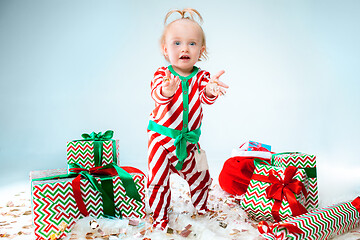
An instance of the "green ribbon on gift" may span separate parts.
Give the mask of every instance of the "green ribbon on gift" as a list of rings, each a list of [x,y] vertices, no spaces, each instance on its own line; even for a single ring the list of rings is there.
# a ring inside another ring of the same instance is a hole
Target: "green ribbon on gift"
[[[108,164],[100,168],[99,169],[99,170],[114,169],[116,170],[116,174],[112,173],[113,175],[111,176],[119,176],[122,182],[125,189],[126,195],[138,201],[141,201],[141,197],[137,190],[136,185],[131,175],[126,171],[113,162],[113,163]]]
[[[69,169],[70,172],[73,172],[78,175],[73,181],[74,185],[74,180],[78,180],[80,186],[80,180],[81,176],[85,177],[96,190],[102,194],[103,206],[103,212],[105,216],[110,216],[115,217],[115,206],[113,190],[113,185],[112,178],[109,179],[110,172],[109,175],[97,175],[101,180],[101,186],[98,182],[94,176],[92,172],[98,170],[94,168],[89,170],[81,168],[78,164],[70,164]],[[81,198],[81,192],[77,192],[79,199],[76,199],[77,204],[81,212],[86,216],[88,216],[88,213],[84,204]],[[99,170],[103,168],[98,168]],[[75,196],[75,189],[74,194]],[[121,218],[121,213],[120,216]]]
[[[105,179],[104,176],[98,176],[101,180],[101,185],[98,183],[94,176],[93,176],[86,170],[76,173],[72,173],[53,176],[34,179],[31,181],[37,181],[50,180],[68,178],[75,178],[75,179],[80,175],[87,179],[90,183],[95,189],[97,191],[101,193],[102,194],[103,204],[103,212],[105,216],[115,216],[115,210],[113,190],[112,183],[112,179]],[[86,216],[88,215],[87,210],[84,211],[84,207],[82,207],[78,205],[79,209],[82,214]],[[70,168],[76,167],[80,168],[81,167],[75,164],[71,164]],[[111,188],[109,188],[110,183],[111,184]],[[83,203],[81,204],[84,206]],[[108,181],[110,180],[111,182]],[[121,219],[121,214],[120,217]]]
[[[308,178],[317,178],[317,172],[316,167],[303,168],[299,167],[300,169],[304,169]],[[278,153],[272,154],[272,158],[271,159],[272,165],[274,165],[275,156],[290,154],[304,154],[300,152],[280,152],[282,153]]]
[[[262,164],[265,165],[271,165],[267,160],[256,158],[254,158],[254,165]]]
[[[40,178],[34,179],[32,181],[54,180],[55,179],[72,178],[74,177],[72,184],[74,190],[74,184],[80,185],[80,176],[86,178],[95,189],[102,194],[103,204],[103,212],[106,217],[115,217],[115,205],[114,196],[113,181],[111,177],[115,176],[119,176],[122,182],[125,189],[126,195],[138,201],[141,201],[141,197],[137,189],[134,181],[129,173],[114,163],[111,163],[105,166],[101,167],[96,167],[89,169],[84,169],[77,164],[73,163],[69,165],[69,169],[70,173],[66,174]],[[87,211],[83,202],[84,201],[76,201],[78,205],[79,209],[84,215],[88,215]],[[101,186],[98,182],[95,177],[95,176],[100,178],[101,182]],[[120,218],[122,218],[122,214],[120,212]],[[77,178],[79,179],[74,182]],[[81,193],[80,196],[81,199]]]
[[[113,138],[112,140],[113,134],[114,133],[111,129],[103,133],[101,132],[97,133],[93,132],[91,134],[85,133],[82,134],[83,139],[74,141],[93,141],[94,147],[94,162],[96,167],[98,166],[102,166],[102,162],[103,144],[104,141],[112,141],[112,145],[113,149],[112,148],[113,156],[113,162],[117,163],[116,142]]]

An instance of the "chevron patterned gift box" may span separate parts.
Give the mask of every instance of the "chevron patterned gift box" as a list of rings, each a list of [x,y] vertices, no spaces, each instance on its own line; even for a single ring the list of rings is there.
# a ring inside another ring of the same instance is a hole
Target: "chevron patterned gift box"
[[[115,140],[111,139],[113,135],[113,131],[109,130],[104,133],[105,134],[100,133],[82,134],[83,140],[77,140],[71,141],[67,143],[67,160],[68,166],[75,163],[79,165],[84,168],[89,169],[93,167],[100,166],[104,166],[113,162],[119,165],[119,140]]]
[[[293,166],[304,169],[306,173],[308,180],[308,186],[306,186],[308,193],[305,206],[308,211],[318,208],[318,188],[317,184],[316,165],[316,156],[308,154],[296,152],[287,152],[285,153],[278,153],[272,155],[272,165],[283,167]]]
[[[255,162],[255,170],[246,193],[240,203],[240,205],[252,219],[259,221],[279,221],[294,216],[307,212],[303,206],[305,199],[306,192],[305,188],[306,176],[304,170],[291,167],[286,168],[267,165]]]
[[[351,201],[315,210],[311,212],[296,217],[290,218],[282,222],[271,225],[270,226],[264,222],[260,222],[258,229],[264,238],[268,240],[288,239],[295,240],[300,240],[304,239],[311,240],[321,240],[330,239],[337,235],[342,234],[360,226],[360,198],[358,197],[352,201]]]
[[[35,229],[36,240],[49,239],[51,235],[56,235],[63,238],[71,229],[77,220],[85,216],[80,212],[73,190],[72,183],[73,178],[64,178],[49,180],[36,180],[46,177],[58,176],[60,174],[66,175],[66,169],[53,169],[55,170],[34,171],[29,174],[32,181],[32,206],[33,222]],[[100,186],[104,181],[110,181],[112,187],[114,208],[116,217],[137,218],[141,218],[145,217],[145,175],[137,173],[130,173],[133,179],[137,190],[140,195],[141,201],[138,201],[127,196],[122,181],[119,176],[112,177],[110,176],[94,177]],[[81,196],[84,204],[89,215],[98,218],[104,216],[103,199],[102,194],[96,190],[89,180],[81,178],[80,182]]]

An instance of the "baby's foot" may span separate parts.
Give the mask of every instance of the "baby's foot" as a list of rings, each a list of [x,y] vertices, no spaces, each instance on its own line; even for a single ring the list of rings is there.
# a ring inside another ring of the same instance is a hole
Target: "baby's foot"
[[[168,224],[168,220],[163,220],[159,222],[154,221],[156,222],[153,222],[152,227],[153,225],[153,229],[159,230],[163,232],[167,233],[169,227]]]
[[[207,208],[201,210],[197,210],[197,215],[202,216],[207,215],[205,214],[209,213],[209,209]]]

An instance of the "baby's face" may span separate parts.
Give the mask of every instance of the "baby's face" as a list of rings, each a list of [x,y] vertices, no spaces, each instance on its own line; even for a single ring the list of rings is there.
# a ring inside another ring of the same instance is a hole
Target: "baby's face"
[[[195,23],[187,19],[182,19],[172,23],[167,32],[165,36],[165,43],[163,47],[164,52],[168,57],[170,62],[174,68],[179,74],[185,75],[191,73],[195,64],[198,60],[202,52],[206,48],[202,46],[203,39],[202,38],[202,33],[200,27]]]

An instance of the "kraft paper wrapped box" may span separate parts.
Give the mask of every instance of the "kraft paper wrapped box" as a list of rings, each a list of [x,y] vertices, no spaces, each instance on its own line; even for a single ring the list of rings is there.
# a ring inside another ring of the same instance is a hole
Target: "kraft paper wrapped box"
[[[360,198],[358,197],[352,201],[346,202],[323,208],[318,209],[311,212],[296,217],[290,218],[282,222],[273,224],[269,226],[266,222],[260,222],[258,228],[263,237],[268,240],[281,240],[279,239],[300,240],[304,239],[311,240],[323,240],[330,239],[336,236],[347,232],[359,226],[360,226]]]
[[[304,170],[293,167],[283,168],[255,162],[255,169],[246,193],[240,203],[240,205],[247,213],[251,218],[257,221],[280,221],[290,217],[299,215],[307,212],[304,206],[306,198],[306,175]]]
[[[316,161],[316,156],[314,155],[297,152],[286,152],[284,153],[278,153],[272,155],[272,165],[283,167],[293,166],[304,169],[306,173],[308,180],[308,184],[307,189],[308,193],[305,206],[307,210],[311,211],[319,207],[318,190],[317,182]]]
[[[104,133],[97,133],[93,132],[90,134],[82,134],[83,139],[71,141],[67,143],[67,160],[68,166],[71,164],[77,164],[84,168],[88,169],[99,166],[104,166],[113,162],[120,166],[119,159],[119,140],[112,139],[113,135],[113,131],[109,130]]]
[[[123,183],[125,181],[118,176],[94,175],[95,182],[99,185],[105,193],[98,191],[88,178],[72,177],[67,177],[66,168],[60,169],[38,171],[34,171],[30,173],[32,193],[32,207],[33,221],[36,240],[48,239],[52,236],[63,237],[71,230],[77,219],[88,216],[99,218],[107,215],[118,218],[122,217],[129,218],[144,218],[146,214],[145,211],[145,177],[143,173],[135,171],[129,175],[135,185],[138,200],[131,198],[127,195],[128,192]],[[78,189],[77,191],[74,182],[78,178]],[[55,175],[57,178],[51,180]],[[79,196],[83,200],[78,200]]]

